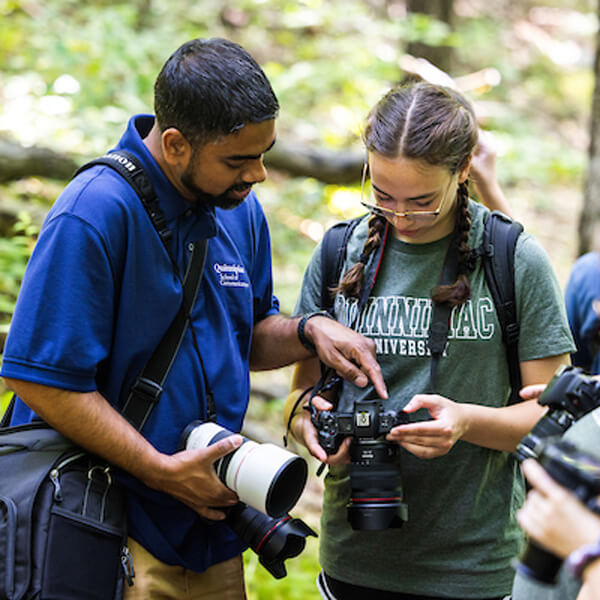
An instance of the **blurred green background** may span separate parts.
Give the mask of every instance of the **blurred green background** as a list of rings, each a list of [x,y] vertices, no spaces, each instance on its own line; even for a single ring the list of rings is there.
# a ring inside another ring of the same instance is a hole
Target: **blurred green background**
[[[366,113],[383,92],[406,75],[408,53],[422,47],[441,49],[445,68],[475,104],[483,127],[493,132],[498,154],[498,176],[517,217],[542,241],[564,286],[577,248],[577,221],[582,202],[582,184],[586,168],[598,8],[591,0],[552,1],[454,0],[451,22],[413,11],[415,3],[407,0],[243,0],[236,1],[182,0],[171,3],[152,0],[108,1],[42,0],[0,0],[0,146],[7,141],[15,151],[43,146],[80,164],[105,151],[119,138],[131,113],[152,112],[152,84],[161,65],[175,48],[192,37],[222,36],[237,41],[248,49],[268,73],[281,104],[277,136],[289,146],[322,150],[342,156],[360,151],[359,133]],[[285,314],[292,310],[305,264],[325,228],[336,220],[360,213],[357,183],[338,185],[271,169],[269,180],[256,189],[266,210],[272,233],[276,291]],[[64,177],[25,176],[0,178],[0,336],[6,334],[21,278],[42,217],[65,184]],[[276,582],[257,562],[256,554],[246,554],[249,597],[264,599],[318,598],[313,583],[317,573],[316,540],[311,539],[303,556],[288,562],[289,577]],[[265,438],[281,439],[281,406],[287,392],[289,368],[275,373],[252,376],[255,396],[247,422],[262,424]],[[296,510],[317,528],[320,483],[312,476],[309,490]],[[3,409],[9,394],[0,389]]]

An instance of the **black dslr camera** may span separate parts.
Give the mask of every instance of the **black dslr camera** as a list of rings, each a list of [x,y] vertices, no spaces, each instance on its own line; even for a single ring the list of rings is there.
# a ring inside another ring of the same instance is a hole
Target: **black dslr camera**
[[[376,530],[401,527],[408,517],[407,505],[402,502],[403,497],[400,465],[398,461],[398,446],[381,438],[397,425],[409,423],[408,414],[403,411],[384,410],[381,401],[376,400],[355,401],[353,412],[347,413],[328,411],[317,412],[313,407],[311,419],[317,430],[319,443],[328,454],[336,454],[344,437],[352,437],[350,448],[350,467],[351,497],[347,506],[349,522],[354,530]]]
[[[574,445],[564,441],[559,441],[552,443],[541,443],[538,448],[539,455],[538,461],[555,481],[573,493],[594,512],[599,512],[595,499],[600,492],[600,461],[590,454],[580,451]],[[542,548],[530,539],[516,567],[519,572],[538,581],[550,584],[554,582],[563,561],[552,553]]]
[[[542,444],[548,438],[562,435],[574,422],[600,405],[600,382],[594,379],[580,368],[569,366],[565,366],[558,369],[556,373],[538,400],[539,405],[548,406],[548,412],[541,418],[528,435],[523,438],[517,447],[515,454],[518,460],[522,461],[528,458],[537,458]]]

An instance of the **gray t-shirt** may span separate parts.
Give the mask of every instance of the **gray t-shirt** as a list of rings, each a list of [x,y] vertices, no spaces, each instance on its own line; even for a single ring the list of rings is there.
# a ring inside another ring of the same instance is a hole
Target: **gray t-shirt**
[[[509,561],[519,552],[523,537],[514,516],[524,497],[524,487],[518,466],[510,454],[459,441],[447,455],[430,460],[419,459],[406,451],[401,451],[402,481],[409,517],[403,528],[372,532],[351,530],[345,508],[351,490],[347,466],[330,468],[325,483],[320,553],[322,566],[330,576],[353,584],[412,594],[467,598],[495,597],[510,593],[514,572]],[[390,235],[370,298],[358,320],[358,331],[374,340],[390,397],[383,405],[401,410],[415,394],[428,391],[430,359],[426,341],[431,315],[430,292],[437,284],[450,237],[423,245],[403,243]],[[456,401],[498,407],[505,405],[510,393],[508,368],[501,331],[481,264],[469,276],[472,292],[470,301],[452,312],[448,345],[438,367],[436,393]],[[570,352],[574,349],[562,302],[562,294],[545,252],[529,234],[521,234],[516,250],[515,277],[518,317],[521,327],[519,354],[522,362]],[[317,247],[305,275],[295,314],[317,310],[320,303],[320,247]],[[368,234],[367,219],[358,225],[349,242],[344,271],[356,263]],[[339,398],[338,410],[351,411],[355,400],[376,397],[373,388],[360,389],[345,383]],[[470,246],[480,246],[486,208],[471,201],[472,224]],[[334,304],[336,318],[346,324],[353,322],[357,304],[338,295]],[[413,415],[417,419],[428,417],[424,410]]]

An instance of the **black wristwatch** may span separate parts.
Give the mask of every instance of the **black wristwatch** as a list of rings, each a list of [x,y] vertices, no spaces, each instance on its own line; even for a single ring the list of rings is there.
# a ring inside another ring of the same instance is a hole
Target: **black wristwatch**
[[[316,355],[316,348],[314,344],[306,337],[305,330],[306,322],[311,318],[317,316],[321,316],[326,317],[332,319],[332,315],[325,310],[321,310],[306,314],[299,320],[297,328],[297,333],[299,340],[304,347],[312,353]]]
[[[575,577],[581,579],[583,572],[588,565],[596,560],[600,559],[600,539],[594,543],[584,545],[572,552],[566,559],[566,565],[574,576]]]

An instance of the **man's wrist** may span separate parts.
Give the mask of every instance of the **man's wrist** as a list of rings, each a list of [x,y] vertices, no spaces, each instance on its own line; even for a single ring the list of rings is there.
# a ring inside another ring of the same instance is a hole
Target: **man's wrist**
[[[305,330],[307,321],[312,318],[317,316],[321,316],[329,318],[333,318],[327,311],[323,310],[319,310],[311,313],[308,313],[302,316],[298,323],[297,330],[298,339],[303,346],[312,353],[316,355],[316,348],[313,342],[309,340],[307,336]]]

